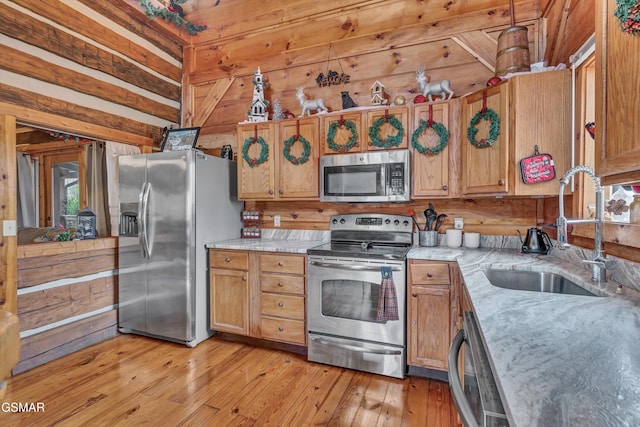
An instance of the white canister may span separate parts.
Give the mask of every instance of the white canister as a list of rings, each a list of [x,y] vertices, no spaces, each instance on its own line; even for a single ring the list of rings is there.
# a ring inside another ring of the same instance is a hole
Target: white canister
[[[464,235],[464,246],[467,248],[478,248],[480,245],[480,233],[472,232],[465,232]]]
[[[462,243],[462,230],[456,229],[447,229],[446,232],[446,244],[448,247],[455,248],[460,247]]]

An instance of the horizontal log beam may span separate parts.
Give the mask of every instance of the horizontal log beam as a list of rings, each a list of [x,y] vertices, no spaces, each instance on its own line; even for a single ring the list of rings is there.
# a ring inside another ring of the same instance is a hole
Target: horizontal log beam
[[[17,10],[12,10],[11,13],[0,13],[0,33],[43,49],[61,57],[89,68],[103,72],[124,81],[177,102],[180,102],[180,84],[173,84],[116,55],[95,46]],[[180,77],[176,82],[180,83]]]
[[[173,122],[179,122],[179,109],[133,93],[119,86],[105,82],[78,72],[48,63],[42,59],[8,47],[3,47],[3,53],[0,57],[0,68],[82,93],[93,96],[149,114]]]
[[[97,125],[157,140],[161,137],[162,132],[161,128],[100,111],[60,100],[0,83],[0,103],[12,104],[19,107],[55,115],[83,122]],[[35,123],[25,120],[31,124],[40,125],[47,128],[51,127],[52,123]],[[11,114],[19,117],[18,113],[8,108],[8,112],[2,114]],[[59,129],[70,131],[69,127],[64,126]]]

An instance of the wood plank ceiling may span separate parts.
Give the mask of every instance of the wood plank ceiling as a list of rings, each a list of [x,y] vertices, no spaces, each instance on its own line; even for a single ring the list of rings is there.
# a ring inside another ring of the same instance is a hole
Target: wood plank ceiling
[[[370,87],[376,81],[382,82],[390,99],[401,95],[411,102],[417,93],[415,71],[424,65],[431,80],[449,79],[456,97],[485,86],[487,80],[494,75],[498,35],[511,25],[510,0],[468,0],[434,1],[398,0],[345,0],[326,2],[307,0],[223,0],[216,2],[208,0],[190,0],[182,5],[188,21],[207,25],[207,29],[193,37],[184,54],[182,125],[202,125],[201,140],[207,149],[234,142],[236,125],[245,119],[251,101],[253,72],[260,68],[270,86],[265,93],[268,102],[279,101],[283,109],[299,115],[300,109],[295,97],[296,87],[304,86],[308,98],[323,97],[331,112],[342,109],[340,91],[347,91],[359,107],[370,105]],[[548,52],[555,52],[555,60],[562,63],[564,52],[555,47],[563,38],[557,37],[557,30],[566,26],[570,0],[515,0],[514,5],[515,23],[529,28],[529,46],[531,62],[542,61]],[[350,83],[321,87],[316,82],[316,76],[329,70],[350,75]],[[553,49],[547,49],[549,39],[554,44]],[[553,22],[553,28],[548,29],[547,22]]]

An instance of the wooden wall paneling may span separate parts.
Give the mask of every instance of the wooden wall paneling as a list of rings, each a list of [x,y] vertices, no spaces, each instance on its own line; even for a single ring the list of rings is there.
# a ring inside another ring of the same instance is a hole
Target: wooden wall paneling
[[[230,6],[222,3],[214,7],[210,2],[192,0],[185,7],[188,17],[210,23],[209,28],[200,34],[195,43],[200,44],[219,41],[231,37],[268,31],[284,26],[312,24],[320,19],[326,19],[333,31],[341,30],[341,34],[331,34],[329,39],[338,40],[346,35],[356,35],[368,32],[374,34],[397,28],[413,25],[438,26],[449,17],[471,14],[483,10],[487,19],[498,17],[507,25],[509,21],[509,5],[508,1],[480,0],[469,2],[451,2],[447,3],[402,1],[357,0],[321,3],[306,0],[286,1],[272,1],[267,4],[259,0],[237,0]],[[538,9],[537,0],[517,0],[516,5],[516,20],[521,21],[532,6]],[[292,47],[298,42],[297,38],[292,41]]]
[[[20,361],[12,371],[14,375],[56,359],[117,335],[117,310],[113,309],[109,311],[37,334],[21,339],[22,352]]]
[[[5,221],[13,221],[16,225],[17,215],[17,202],[16,197],[17,187],[15,142],[16,128],[15,117],[7,115],[0,115],[0,222],[3,226]],[[17,310],[17,236],[5,236],[3,231],[1,236],[0,253],[0,308],[15,314]]]
[[[19,295],[18,300],[18,314],[20,318],[20,330],[24,331],[48,325],[75,316],[112,306],[117,303],[117,282],[115,276],[104,277]]]
[[[411,15],[404,10],[390,10],[385,6],[385,23],[380,23],[380,9],[371,9],[357,13],[357,30],[344,31],[343,26],[350,20],[341,15],[324,17],[292,26],[282,26],[271,30],[262,37],[268,37],[267,42],[258,35],[251,37],[243,36],[222,41],[216,41],[214,45],[197,45],[194,69],[184,71],[197,73],[200,79],[209,80],[236,75],[243,75],[251,73],[255,64],[261,64],[263,72],[286,68],[326,62],[330,41],[335,51],[334,59],[396,49],[449,39],[451,35],[472,30],[509,25],[508,6],[503,10],[475,8],[462,17],[455,14],[446,12],[440,16],[423,16],[424,6],[415,2],[415,14]],[[519,11],[519,19],[532,20],[539,16],[536,1],[528,1]],[[417,20],[411,23],[401,21],[410,15]],[[398,18],[389,17],[394,12]],[[404,6],[410,7],[411,1]],[[422,22],[423,18],[430,21]]]
[[[0,82],[0,102],[21,106],[24,109],[33,110],[39,113],[44,112],[64,118],[71,118],[86,123],[108,127],[128,133],[159,140],[162,132],[161,128],[104,112],[32,92],[23,90],[4,84]],[[16,111],[12,113],[11,106],[7,112],[23,119]],[[64,131],[70,131],[69,127],[60,127]],[[44,127],[50,128],[51,124],[43,123]],[[64,124],[64,120],[58,119],[59,123]]]
[[[151,28],[154,21],[149,20],[143,12],[139,3],[137,0],[130,1],[135,4],[135,7],[128,5],[127,2],[115,2],[112,0],[77,0],[81,3],[89,7],[110,20],[130,31],[141,36],[141,37],[182,63],[183,57],[183,46],[189,45],[190,36],[186,37],[179,37],[179,33],[175,31],[167,32],[160,32],[156,29]]]
[[[489,35],[484,30],[475,30],[456,34],[451,38],[468,52],[475,57],[492,72],[495,72],[497,45],[497,41]]]
[[[225,78],[217,80],[209,90],[205,98],[200,105],[196,108],[197,113],[192,122],[193,126],[202,126],[211,115],[227,91],[231,86],[236,78],[233,77],[231,78]]]
[[[548,0],[545,4],[541,4],[542,16],[546,19],[548,34],[547,38],[548,46],[543,59],[551,65],[562,63],[569,65],[571,56],[582,46],[595,31],[595,1],[561,0]]]
[[[465,230],[494,235],[510,235],[515,236],[518,229],[522,232],[538,223],[538,202],[533,198],[489,198],[485,199],[437,199],[431,200],[439,213],[446,213],[448,216],[439,232],[453,227],[453,218],[458,217],[464,218]],[[365,204],[337,204],[308,201],[292,201],[285,203],[269,201],[245,201],[245,210],[259,210],[263,212],[263,228],[273,228],[273,216],[280,215],[282,229],[303,229],[328,230],[330,215],[349,213],[365,213],[370,212],[406,215],[409,209],[417,212],[416,219],[422,229],[426,219],[421,215],[430,200],[420,200],[399,204]]]
[[[172,107],[144,96],[134,96],[126,89],[120,86],[106,82],[66,68],[56,66],[42,59],[8,47],[3,47],[3,54],[0,58],[0,67],[9,71],[73,90],[93,96],[162,118],[172,122],[179,122],[179,108]]]
[[[62,26],[80,34],[110,49],[119,52],[134,61],[141,64],[174,81],[181,81],[181,67],[156,55],[150,51],[130,40],[113,29],[102,26],[101,24],[62,2],[56,2],[55,8],[40,0],[12,0],[12,2],[24,7],[39,15],[44,17]],[[99,32],[94,29],[102,27]]]
[[[123,58],[115,54],[97,47],[55,27],[12,8],[11,13],[4,13],[0,15],[0,33],[48,51],[54,54],[87,67],[113,76],[119,79],[167,98],[176,101],[180,101],[180,86],[172,83],[151,73]]]

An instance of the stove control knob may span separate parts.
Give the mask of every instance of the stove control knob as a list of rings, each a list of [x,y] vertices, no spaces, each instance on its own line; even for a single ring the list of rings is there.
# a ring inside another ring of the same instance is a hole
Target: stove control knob
[[[395,221],[394,219],[394,225],[397,225],[395,226],[399,225],[400,221],[396,219]]]
[[[403,221],[403,224],[405,227],[409,225],[409,224],[408,220],[404,220],[406,221]]]
[[[344,218],[341,218],[340,220],[340,224],[345,224],[345,222],[346,222]]]
[[[386,219],[385,222],[385,224],[390,224],[391,220],[390,219]]]
[[[338,220],[334,218],[332,221],[333,224],[337,224]]]

